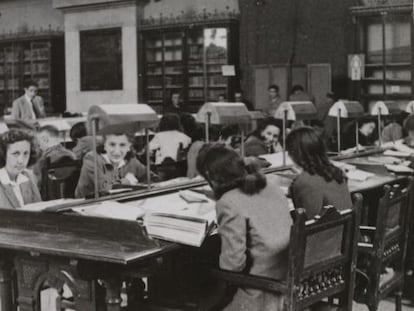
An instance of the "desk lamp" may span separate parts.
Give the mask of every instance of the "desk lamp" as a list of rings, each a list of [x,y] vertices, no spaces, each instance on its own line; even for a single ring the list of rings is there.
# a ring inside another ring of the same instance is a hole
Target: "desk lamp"
[[[206,142],[209,142],[209,129],[211,124],[222,125],[239,125],[240,130],[241,134],[241,148],[240,152],[242,157],[244,156],[244,140],[245,132],[251,121],[251,116],[244,103],[233,103],[225,102],[227,103],[208,102],[203,105],[197,113],[196,120],[201,123],[205,123],[205,134]]]
[[[7,124],[4,122],[0,122],[0,134],[2,134],[8,131],[9,130]]]
[[[378,101],[370,107],[370,114],[374,116],[377,116],[378,128],[378,135],[379,147],[381,147],[382,143],[382,128],[381,123],[383,114],[384,115],[392,115],[394,116],[399,114],[402,112],[398,103],[394,101]]]
[[[91,129],[92,129],[93,140],[94,166],[95,198],[98,198],[99,194],[98,182],[97,161],[97,150],[96,135],[128,133],[135,133],[143,129],[145,130],[147,147],[146,154],[146,168],[147,184],[150,189],[151,184],[150,171],[150,156],[148,148],[149,142],[149,129],[157,126],[159,122],[159,118],[153,109],[149,106],[145,104],[109,104],[105,105],[94,105],[89,108],[87,119]]]
[[[278,119],[282,119],[283,125],[283,165],[286,166],[286,141],[287,121],[310,120],[317,118],[317,111],[315,106],[312,102],[308,101],[288,101],[282,102],[274,114],[274,118]]]
[[[64,119],[51,119],[46,118],[42,119],[38,119],[37,121],[40,127],[42,127],[48,125],[54,126],[59,132],[61,134],[62,132],[63,136],[63,140],[65,143],[66,139],[66,133],[68,133],[71,129],[71,125]]]
[[[404,106],[406,107],[402,107],[402,110],[410,114],[413,114],[414,112],[414,100],[410,101]]]
[[[348,119],[346,118],[352,119],[352,118],[356,119],[356,151],[359,152],[359,141],[358,118],[364,116],[364,109],[362,105],[357,101],[342,100],[338,100],[335,104],[333,104],[328,113],[328,116],[335,117],[337,118],[337,137],[338,155],[341,151],[341,136],[340,138],[341,130],[340,132],[341,126],[341,119]]]

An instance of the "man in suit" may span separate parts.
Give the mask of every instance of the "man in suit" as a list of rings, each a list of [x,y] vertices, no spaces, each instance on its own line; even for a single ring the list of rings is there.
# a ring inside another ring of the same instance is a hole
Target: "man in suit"
[[[36,119],[45,117],[44,105],[43,100],[40,96],[37,96],[37,92],[38,88],[37,83],[33,81],[26,81],[24,84],[24,88],[25,94],[18,98],[13,102],[12,111],[12,118],[25,121],[37,120]]]

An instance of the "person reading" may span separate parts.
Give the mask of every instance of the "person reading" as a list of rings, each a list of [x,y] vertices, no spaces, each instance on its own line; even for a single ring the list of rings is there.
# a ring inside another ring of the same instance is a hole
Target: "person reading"
[[[323,206],[332,205],[338,210],[343,210],[352,208],[351,196],[348,187],[346,177],[342,170],[334,166],[329,160],[324,143],[322,139],[312,127],[302,127],[296,129],[289,133],[286,140],[286,148],[289,155],[295,165],[295,169],[300,173],[291,184],[290,191],[294,204],[296,208],[304,208],[309,219],[320,213]]]
[[[235,151],[220,144],[213,145],[209,144],[202,148],[197,159],[197,169],[208,182],[212,188],[217,199],[216,206],[218,230],[221,240],[221,249],[219,261],[220,268],[238,272],[243,271],[247,273],[277,279],[285,279],[287,269],[287,252],[292,222],[287,199],[275,181],[261,174],[256,166],[252,165],[246,166],[243,160]],[[237,288],[235,295],[223,310],[283,310],[283,296],[281,295],[250,288]]]

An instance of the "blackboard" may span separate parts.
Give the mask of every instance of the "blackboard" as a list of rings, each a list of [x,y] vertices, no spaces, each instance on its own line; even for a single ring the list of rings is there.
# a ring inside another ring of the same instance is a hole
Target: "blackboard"
[[[121,28],[114,28],[112,29],[96,30],[80,31],[80,38],[81,60],[81,91],[96,90],[119,90],[123,88],[122,73],[122,35]]]

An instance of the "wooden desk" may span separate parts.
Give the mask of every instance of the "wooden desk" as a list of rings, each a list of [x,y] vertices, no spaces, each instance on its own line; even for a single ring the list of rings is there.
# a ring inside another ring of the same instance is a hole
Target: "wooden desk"
[[[74,307],[78,310],[97,311],[96,301],[97,297],[96,279],[102,279],[106,289],[106,305],[108,311],[120,311],[120,285],[122,277],[126,275],[143,276],[148,272],[148,267],[155,263],[157,258],[182,249],[181,245],[148,239],[138,222],[53,213],[40,213],[0,209],[0,246],[2,257],[0,261],[0,284],[1,310],[13,310],[10,266],[14,266],[17,273],[18,303],[21,311],[37,311],[39,307],[39,292],[44,283],[61,291],[64,284],[68,285],[74,295]],[[363,182],[350,182],[350,192],[361,192],[381,187],[386,183],[392,182],[406,178],[392,175],[377,175]],[[120,201],[133,201],[178,190],[182,186],[150,191],[141,191],[109,197]],[[54,212],[67,211],[71,206],[53,208]],[[184,188],[198,187],[206,182],[198,182],[193,184],[184,186]],[[286,170],[281,167],[278,171]],[[107,200],[108,197],[99,199]]]
[[[130,221],[101,218],[10,210],[0,210],[0,246],[2,257],[0,265],[0,282],[1,310],[13,310],[13,303],[11,295],[11,287],[10,266],[14,264],[17,274],[18,304],[21,311],[39,311],[39,294],[44,283],[62,292],[64,284],[68,286],[73,294],[74,300],[73,307],[81,311],[97,311],[96,279],[102,279],[106,289],[106,305],[108,311],[120,311],[120,292],[122,275],[128,274],[144,276],[148,270],[148,266],[155,262],[158,256],[177,249],[178,245],[148,238],[140,225],[135,221]]]

